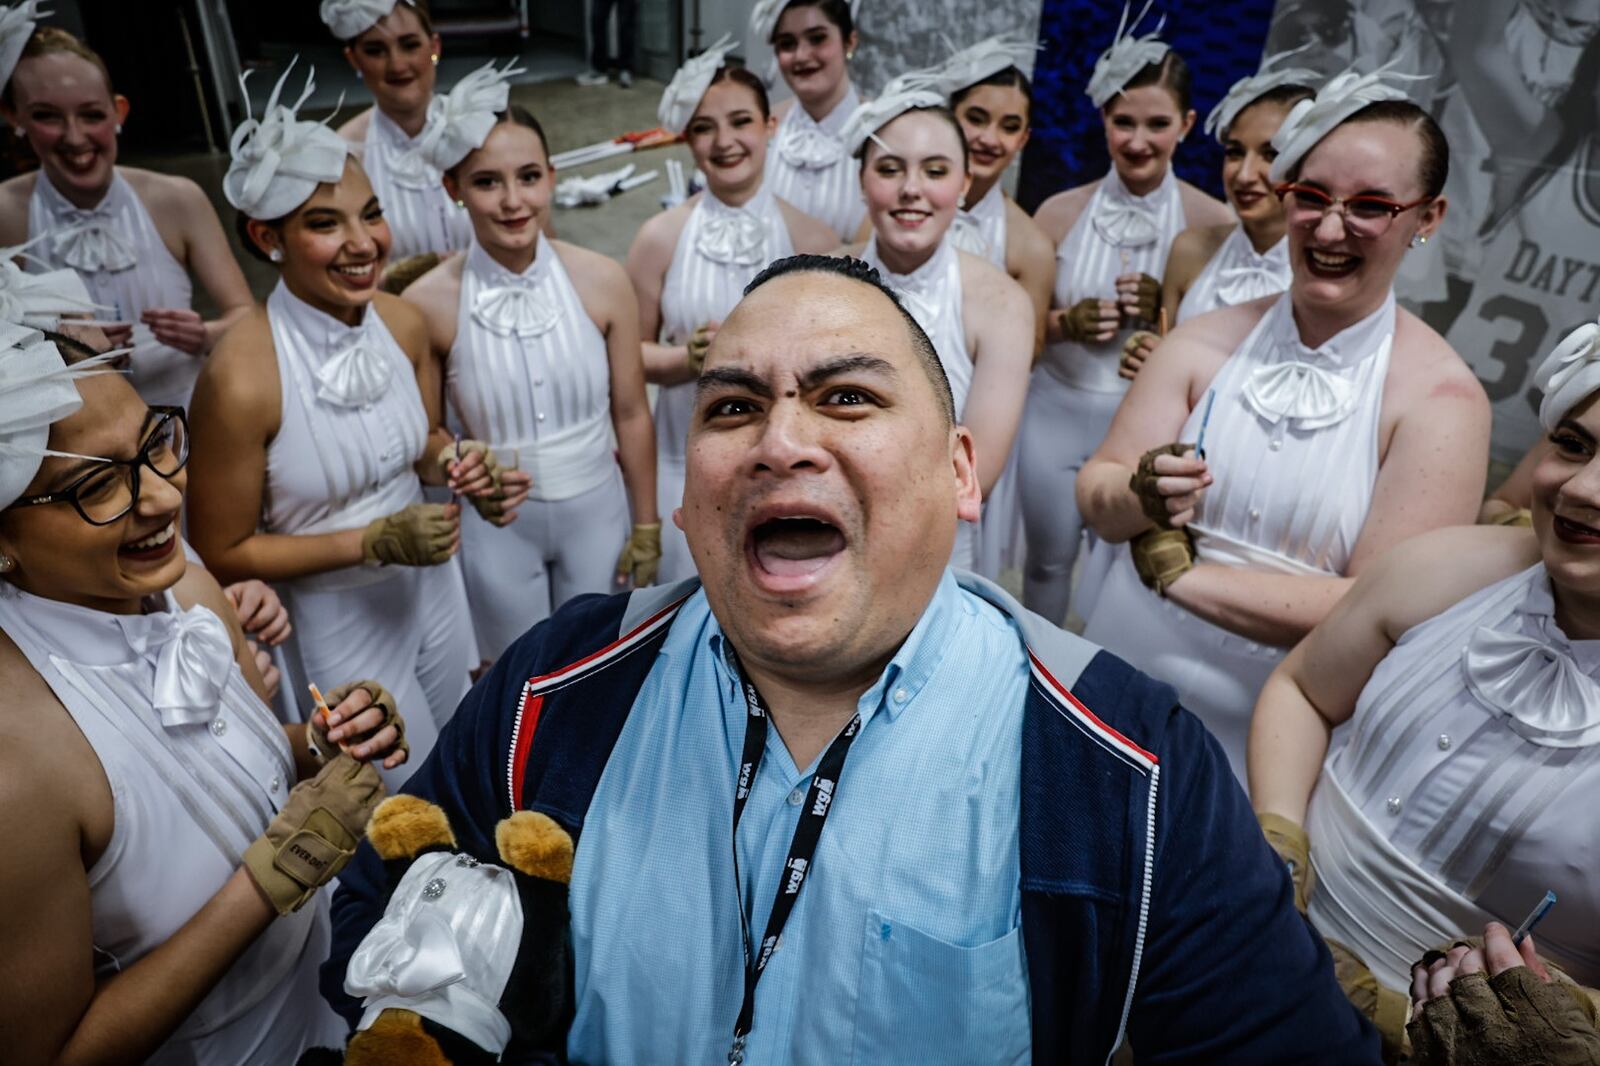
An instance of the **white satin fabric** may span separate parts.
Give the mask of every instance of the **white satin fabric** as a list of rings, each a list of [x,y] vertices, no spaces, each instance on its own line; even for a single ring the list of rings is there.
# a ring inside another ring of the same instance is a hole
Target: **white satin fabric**
[[[795,253],[787,226],[773,190],[765,183],[744,206],[737,208],[720,202],[709,189],[702,193],[691,208],[663,282],[660,303],[661,322],[660,343],[672,345],[685,345],[695,330],[707,321],[722,321],[741,299],[743,289],[768,263]],[[663,557],[659,580],[662,584],[691,576],[695,571],[682,534],[669,518],[682,501],[686,440],[693,407],[695,384],[691,382],[660,387],[655,407],[658,465],[658,500],[663,522]],[[725,218],[744,214],[757,221],[764,239],[759,253],[743,256],[748,262],[713,257],[705,253],[701,234],[707,229],[726,229]]]
[[[1600,387],[1600,322],[1590,322],[1580,326],[1566,336],[1538,367],[1535,376],[1535,385],[1544,394],[1539,409],[1540,422],[1547,432],[1554,432],[1563,417],[1588,395]]]
[[[91,895],[90,922],[99,977],[132,965],[173,936],[233,876],[245,850],[282,807],[294,782],[294,763],[283,728],[249,687],[231,654],[214,659],[210,641],[222,622],[204,606],[182,611],[170,592],[148,602],[145,615],[114,615],[13,590],[0,598],[0,625],[55,694],[93,748],[110,785],[114,827],[107,848],[87,872]],[[344,1028],[317,993],[317,970],[328,951],[327,895],[318,895],[299,912],[271,923],[149,1061],[160,1066],[232,1066],[239,1063],[294,1062],[304,1047],[337,1042]],[[156,705],[165,697],[204,714],[182,722]]]
[[[613,569],[629,530],[628,510],[615,457],[610,409],[610,364],[605,338],[589,315],[555,248],[541,235],[533,263],[520,275],[509,272],[474,241],[464,263],[455,341],[446,368],[446,389],[465,436],[490,443],[502,465],[520,467],[532,476],[530,497],[511,526],[494,527],[473,513],[464,514],[462,563],[481,657],[490,659],[574,594],[611,592]],[[508,310],[513,292],[520,312],[499,320],[490,309]]]
[[[1286,238],[1282,238],[1264,253],[1257,253],[1242,226],[1235,226],[1185,292],[1176,314],[1177,323],[1222,307],[1236,305],[1285,291],[1288,287],[1291,277]]]
[[[777,134],[767,153],[764,184],[779,198],[832,227],[844,242],[853,241],[865,215],[857,161],[850,156],[838,135],[861,99],[852,84],[836,107],[819,121],[812,118],[797,101],[779,122]]]
[[[1375,312],[1312,351],[1300,342],[1287,292],[1266,313],[1212,380],[1215,400],[1203,445],[1213,481],[1190,527],[1200,562],[1310,576],[1344,574],[1367,516],[1378,471],[1378,431],[1396,313],[1393,295]],[[1126,545],[1121,547],[1087,620],[1085,637],[1177,687],[1182,701],[1219,739],[1241,781],[1245,779],[1245,750],[1251,713],[1261,684],[1286,651],[1244,639],[1191,614],[1145,588],[1138,580]],[[1176,440],[1196,442],[1207,404],[1203,400],[1192,411]]]
[[[1426,947],[1480,930],[1487,917],[1515,926],[1548,888],[1561,899],[1539,928],[1539,948],[1585,985],[1600,983],[1600,952],[1593,933],[1600,924],[1600,888],[1593,876],[1600,850],[1589,813],[1600,799],[1600,731],[1595,730],[1595,686],[1600,673],[1600,641],[1570,641],[1556,623],[1550,582],[1541,563],[1473,594],[1403,634],[1363,687],[1351,724],[1326,761],[1307,816],[1319,886],[1309,916],[1319,929],[1359,950],[1382,982],[1399,990],[1409,984],[1409,965]],[[1396,895],[1395,884],[1425,886]]]
[[[351,957],[343,986],[349,995],[363,997],[363,1012],[357,1031],[369,1028],[386,1008],[408,1009],[465,1037],[492,1055],[499,1056],[509,1041],[512,1027],[498,1008],[519,949],[523,926],[523,910],[511,870],[461,854],[432,852],[417,857],[398,883],[381,919],[370,930]]]
[[[151,308],[191,308],[193,292],[187,269],[167,248],[148,211],[119,169],[102,201],[88,212],[76,208],[52,185],[44,171],[38,172],[28,208],[28,239],[43,238],[29,250],[26,269],[33,273],[72,268],[78,272],[103,317],[133,324],[130,381],[148,404],[187,405],[202,359],[156,341],[150,328],[139,320]]]
[[[1006,270],[1007,236],[1007,203],[1003,188],[997,182],[981,200],[970,208],[959,210],[950,230],[949,240],[955,247],[986,259],[1002,270]]]
[[[363,166],[383,209],[392,235],[391,262],[430,251],[443,255],[467,247],[473,231],[464,209],[456,206],[443,187],[441,172],[424,159],[418,145],[422,137],[411,138],[376,106],[372,110],[362,156]]]
[[[353,335],[349,326],[296,298],[281,281],[267,301],[282,398],[281,423],[267,450],[263,528],[272,533],[313,534],[357,529],[424,499],[414,465],[425,451],[429,423],[409,360],[375,309],[369,306]],[[296,622],[295,639],[308,677],[326,690],[343,682],[372,676],[389,688],[406,718],[412,758],[398,769],[382,771],[388,786],[397,787],[422,760],[468,687],[468,670],[477,663],[460,567],[454,562],[434,567],[352,566],[282,582]],[[386,388],[365,402],[352,404],[324,395],[324,369],[353,343],[389,367]]]

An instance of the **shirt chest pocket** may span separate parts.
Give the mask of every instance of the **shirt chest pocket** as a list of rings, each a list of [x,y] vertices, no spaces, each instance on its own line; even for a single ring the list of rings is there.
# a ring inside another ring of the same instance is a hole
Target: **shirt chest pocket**
[[[860,1065],[903,1063],[913,1066],[1027,1063],[1031,1048],[1029,996],[1020,927],[995,940],[972,947],[954,945],[873,911],[868,915],[851,1061]]]

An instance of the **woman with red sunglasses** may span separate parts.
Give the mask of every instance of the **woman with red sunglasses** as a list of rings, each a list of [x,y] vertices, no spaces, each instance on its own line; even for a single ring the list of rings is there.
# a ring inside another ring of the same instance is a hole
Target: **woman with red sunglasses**
[[[1084,636],[1176,686],[1182,699],[1220,739],[1242,782],[1249,718],[1260,687],[1286,650],[1330,612],[1356,576],[1387,547],[1430,528],[1471,522],[1483,489],[1490,419],[1486,395],[1463,361],[1434,331],[1396,305],[1391,285],[1406,251],[1433,236],[1444,216],[1448,147],[1432,119],[1380,75],[1349,72],[1291,111],[1272,142],[1279,153],[1269,176],[1285,207],[1292,279],[1288,292],[1202,314],[1171,332],[1146,363],[1077,484],[1078,505],[1097,534],[1122,548],[1089,615]]]

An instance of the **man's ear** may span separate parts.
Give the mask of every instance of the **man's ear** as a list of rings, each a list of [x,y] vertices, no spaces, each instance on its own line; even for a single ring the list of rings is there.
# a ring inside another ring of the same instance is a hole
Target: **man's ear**
[[[977,473],[975,445],[972,435],[966,427],[957,425],[953,430],[952,445],[952,462],[956,485],[957,518],[976,523],[981,515],[982,492]]]

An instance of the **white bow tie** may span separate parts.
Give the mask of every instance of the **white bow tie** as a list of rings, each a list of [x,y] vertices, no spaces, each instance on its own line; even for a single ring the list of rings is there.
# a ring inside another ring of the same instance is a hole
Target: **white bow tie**
[[[553,328],[562,316],[562,308],[545,297],[540,285],[524,283],[514,283],[484,289],[475,298],[472,315],[486,329],[503,336],[515,334],[526,337],[540,335]]]
[[[1229,267],[1219,270],[1216,291],[1217,298],[1221,303],[1232,306],[1282,292],[1288,287],[1288,269],[1278,269],[1267,260],[1259,260],[1244,265]]]
[[[1516,632],[1506,633],[1484,625],[1473,633],[1462,656],[1468,689],[1484,706],[1504,719],[1507,726],[1532,743],[1547,747],[1566,748],[1586,747],[1600,741],[1600,685],[1582,672],[1565,648]]]
[[[697,241],[697,247],[700,253],[713,262],[749,266],[761,264],[765,262],[766,227],[762,219],[747,211],[739,210],[710,216],[703,220]]]
[[[347,335],[346,346],[314,371],[318,383],[316,389],[318,398],[338,406],[354,408],[373,403],[386,392],[394,370],[390,360],[366,344],[364,332],[352,331],[354,337]]]
[[[1106,200],[1097,210],[1092,219],[1094,227],[1108,243],[1118,247],[1136,247],[1154,243],[1160,235],[1155,210],[1141,203],[1133,203]]]
[[[216,715],[235,658],[227,630],[219,617],[204,606],[196,605],[180,613],[168,612],[140,617],[136,623],[124,626],[132,650],[156,662],[154,705],[165,728],[207,723]]]
[[[1245,400],[1255,413],[1273,426],[1284,420],[1292,420],[1299,430],[1314,430],[1337,424],[1354,410],[1358,396],[1355,383],[1315,365],[1295,360],[1258,367],[1252,371],[1242,390]]]
[[[953,220],[949,233],[949,240],[958,249],[988,259],[990,252],[989,241],[983,231],[981,222],[968,211],[958,211]]]
[[[838,138],[813,125],[799,126],[789,126],[781,132],[777,142],[776,149],[784,160],[793,167],[804,169],[824,169],[837,163],[845,157],[844,145]]]
[[[442,187],[440,172],[431,167],[418,150],[413,148],[394,151],[390,159],[390,174],[397,185],[414,190],[428,190]]]
[[[113,228],[110,213],[101,208],[91,212],[74,211],[66,213],[66,221],[70,228],[56,237],[53,243],[54,253],[58,260],[81,272],[122,271],[137,265],[137,257],[133,249]]]

